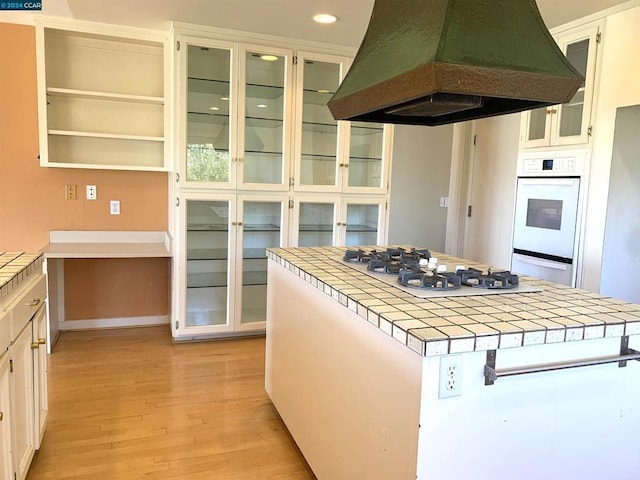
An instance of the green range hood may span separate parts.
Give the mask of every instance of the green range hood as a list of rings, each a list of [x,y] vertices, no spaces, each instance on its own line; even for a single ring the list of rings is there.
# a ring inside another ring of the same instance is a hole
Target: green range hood
[[[349,72],[328,105],[334,119],[418,125],[439,125],[522,111],[570,101],[576,92],[584,84],[584,79],[567,60],[547,30],[534,0],[376,0],[367,31]]]

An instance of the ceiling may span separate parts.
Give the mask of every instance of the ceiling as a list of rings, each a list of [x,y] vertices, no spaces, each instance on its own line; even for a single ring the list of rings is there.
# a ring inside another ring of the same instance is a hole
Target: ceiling
[[[168,30],[170,20],[300,39],[356,47],[361,43],[375,0],[135,0],[48,0],[43,3],[43,14],[92,21]],[[618,4],[625,3],[626,0],[536,0],[548,28],[557,26]],[[340,19],[333,25],[318,25],[311,21],[311,15],[319,12],[330,12]]]

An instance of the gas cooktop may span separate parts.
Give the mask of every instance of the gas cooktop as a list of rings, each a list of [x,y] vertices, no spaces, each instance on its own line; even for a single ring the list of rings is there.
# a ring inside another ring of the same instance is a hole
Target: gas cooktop
[[[521,284],[518,276],[508,271],[488,269],[485,271],[460,265],[451,265],[440,263],[427,249],[409,248],[388,248],[384,250],[366,249],[347,249],[342,261],[374,278],[402,289],[418,297],[459,296],[482,295],[504,293],[519,293],[540,291],[539,288]]]

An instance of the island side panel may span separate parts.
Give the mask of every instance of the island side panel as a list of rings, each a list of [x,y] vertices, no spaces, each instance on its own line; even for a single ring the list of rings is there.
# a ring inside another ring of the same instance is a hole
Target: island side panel
[[[418,480],[450,480],[487,478],[529,480],[552,479],[583,480],[637,480],[640,470],[640,406],[640,361],[629,361],[626,368],[618,368],[618,363],[499,378],[490,386],[485,386],[483,373],[487,352],[471,352],[462,355],[462,392],[459,397],[438,399],[439,357],[425,357],[418,467]],[[617,355],[620,349],[620,338],[601,338],[590,340],[497,350],[496,368],[501,369]],[[630,348],[640,349],[640,335],[630,336]]]
[[[422,358],[333,299],[270,259],[268,269],[267,331],[266,355],[266,389],[280,415],[319,480],[387,479],[412,480],[416,479],[416,466],[422,371]]]

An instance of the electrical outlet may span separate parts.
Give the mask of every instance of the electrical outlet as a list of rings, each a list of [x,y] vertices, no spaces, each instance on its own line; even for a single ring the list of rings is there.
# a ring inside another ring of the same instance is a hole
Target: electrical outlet
[[[76,185],[70,184],[66,184],[65,187],[65,199],[70,200],[75,200],[77,197],[77,192]]]
[[[445,398],[457,396],[460,396],[462,392],[462,355],[448,355],[440,357],[439,393],[439,398]]]
[[[97,189],[96,185],[86,185],[86,199],[89,200],[96,200],[97,198]]]
[[[120,215],[120,202],[117,200],[111,200],[110,203],[110,214],[113,215]]]

